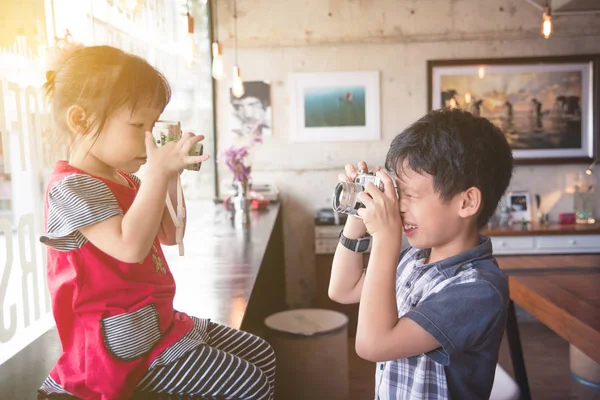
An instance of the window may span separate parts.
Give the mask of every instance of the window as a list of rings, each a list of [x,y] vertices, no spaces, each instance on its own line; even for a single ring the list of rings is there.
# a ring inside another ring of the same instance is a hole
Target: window
[[[68,30],[74,41],[89,45],[108,44],[143,57],[165,74],[173,89],[172,100],[161,118],[181,121],[183,130],[205,134],[204,146],[212,156],[214,145],[211,64],[208,4],[200,0],[140,0],[141,7],[133,13],[128,7],[133,2],[121,0],[25,0],[3,4],[3,23],[0,27],[0,304],[0,364],[54,325],[46,285],[45,248],[37,241],[43,228],[43,206],[45,187],[52,164],[43,161],[57,158],[58,154],[51,154],[45,133],[49,125],[46,107],[40,90],[45,78],[43,63],[44,49],[56,37],[63,38]],[[193,203],[215,197],[215,170],[213,161],[205,162],[200,173],[187,171],[181,176],[187,200]],[[195,32],[191,36],[187,31],[187,7],[195,20]],[[190,215],[188,224],[195,223]]]

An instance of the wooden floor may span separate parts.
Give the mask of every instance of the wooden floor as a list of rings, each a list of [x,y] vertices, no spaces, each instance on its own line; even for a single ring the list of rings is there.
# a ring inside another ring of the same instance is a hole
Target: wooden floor
[[[600,400],[600,390],[596,390],[580,384],[573,380],[570,376],[568,343],[542,324],[536,321],[519,323],[521,338],[532,397],[533,400]],[[351,338],[349,345],[351,400],[372,400],[374,388],[374,365],[359,358],[354,351],[354,342]],[[500,365],[512,376],[512,369],[510,355],[506,339],[502,344],[500,352]]]
[[[538,322],[520,322],[520,330],[533,400],[600,400],[600,390],[595,390],[582,385],[571,379],[569,371],[568,358],[568,343],[542,324]],[[359,358],[354,351],[354,341],[350,338],[349,345],[351,400],[372,400],[374,388],[374,365]],[[40,368],[47,370],[48,366],[44,364],[44,354],[52,351],[46,346],[42,346],[34,352],[35,359],[21,359],[31,368],[31,373],[26,376],[11,376],[0,374],[0,400],[26,400],[35,398],[35,392],[31,391],[18,395],[14,392],[8,393],[3,391],[3,385],[10,380],[21,380],[21,386],[30,387],[36,387],[41,383],[41,379],[33,371]],[[508,373],[512,374],[511,360],[506,342],[502,342],[500,354],[500,363]],[[30,377],[37,382],[22,382]],[[52,335],[52,331],[45,336]]]

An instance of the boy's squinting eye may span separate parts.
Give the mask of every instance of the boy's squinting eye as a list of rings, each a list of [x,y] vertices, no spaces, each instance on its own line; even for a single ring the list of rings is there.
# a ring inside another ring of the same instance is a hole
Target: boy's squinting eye
[[[142,129],[144,125],[143,123],[133,123],[129,124],[139,129]]]

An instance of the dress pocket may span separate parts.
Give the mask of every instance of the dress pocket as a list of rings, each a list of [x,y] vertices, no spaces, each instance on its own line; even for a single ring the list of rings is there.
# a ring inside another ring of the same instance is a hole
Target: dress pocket
[[[149,353],[156,343],[160,341],[162,336],[160,329],[159,316],[154,304],[150,304],[138,310],[101,319],[100,323],[105,344],[109,351],[118,359],[128,361],[137,359]]]

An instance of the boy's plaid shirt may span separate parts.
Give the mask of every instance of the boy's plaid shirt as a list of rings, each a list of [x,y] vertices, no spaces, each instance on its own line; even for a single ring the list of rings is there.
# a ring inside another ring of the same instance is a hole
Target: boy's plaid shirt
[[[502,320],[500,335],[501,339],[508,295],[503,295],[502,282],[489,282],[489,275],[474,266],[482,261],[489,268],[488,260],[493,260],[491,253],[491,241],[486,237],[482,237],[480,246],[441,262],[425,265],[428,251],[411,248],[404,250],[396,272],[396,295],[399,319],[404,316],[413,319],[441,343],[441,347],[429,353],[392,361],[376,363],[375,399],[382,400],[405,399],[423,399],[442,400],[451,398],[449,387],[456,386],[456,382],[449,384],[445,367],[449,366],[451,355],[463,350],[463,333],[481,331],[481,335],[475,335],[479,340],[471,345],[478,347],[480,342],[490,342],[484,338],[480,338],[491,331],[497,333],[498,328],[489,330],[490,325],[496,326],[498,319]],[[481,299],[485,308],[477,307],[487,317],[479,318],[476,311],[471,315],[468,310],[444,310],[444,308],[457,306],[453,299],[464,294],[468,298]],[[460,324],[468,328],[457,333],[444,327],[453,324]],[[452,320],[439,323],[444,320],[445,311]],[[429,313],[432,304],[437,313]],[[483,369],[489,369],[488,363],[484,363]],[[489,379],[484,370],[483,380]],[[484,381],[482,390],[486,391],[486,385]],[[489,390],[493,381],[492,373]],[[430,306],[420,307],[422,303]]]

